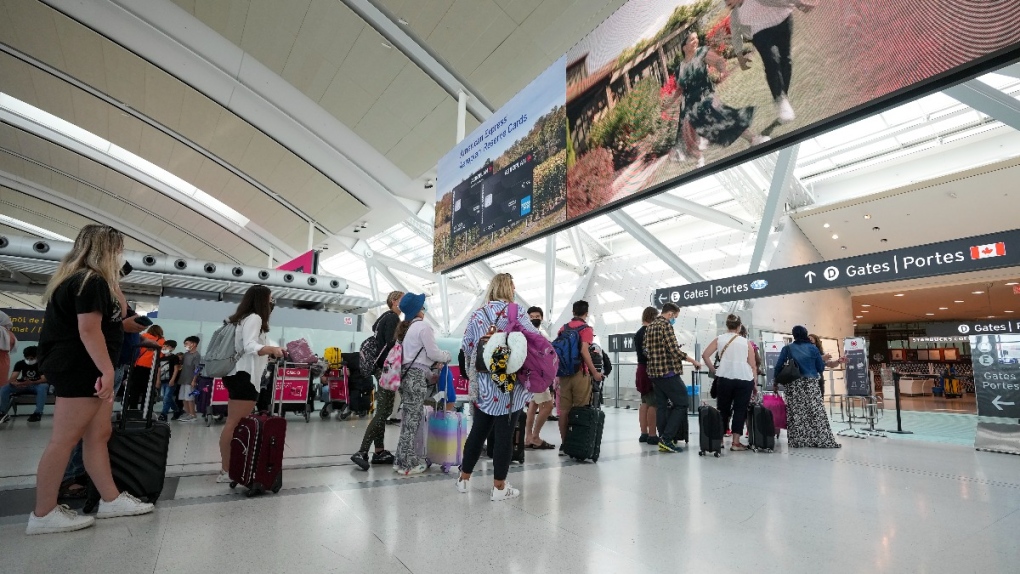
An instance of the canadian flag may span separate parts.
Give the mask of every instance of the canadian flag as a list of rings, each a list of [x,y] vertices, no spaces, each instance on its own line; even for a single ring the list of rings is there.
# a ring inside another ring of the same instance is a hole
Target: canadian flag
[[[997,243],[971,247],[971,258],[975,260],[1000,256],[1004,256],[1006,253],[1004,242],[999,242]]]

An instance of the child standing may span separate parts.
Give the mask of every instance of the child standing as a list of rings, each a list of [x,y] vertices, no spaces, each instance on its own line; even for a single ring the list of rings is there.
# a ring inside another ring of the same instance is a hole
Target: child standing
[[[196,387],[195,380],[197,376],[202,359],[199,349],[200,339],[196,336],[189,336],[184,341],[185,352],[181,361],[180,372],[178,379],[179,392],[178,397],[183,402],[185,414],[180,418],[180,422],[191,422],[197,419],[196,413],[195,398],[191,393]]]
[[[161,413],[157,420],[166,421],[171,407],[175,412],[175,419],[180,417],[175,401],[176,381],[180,371],[180,362],[174,352],[178,343],[173,340],[166,340],[162,347],[163,356],[158,367],[159,371],[159,379],[157,389],[161,391],[163,404]]]

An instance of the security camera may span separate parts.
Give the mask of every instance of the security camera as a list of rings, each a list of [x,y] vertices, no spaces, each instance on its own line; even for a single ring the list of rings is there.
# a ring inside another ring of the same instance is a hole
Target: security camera
[[[434,180],[430,178],[426,180],[424,185],[425,189],[433,189],[435,186],[435,180]]]

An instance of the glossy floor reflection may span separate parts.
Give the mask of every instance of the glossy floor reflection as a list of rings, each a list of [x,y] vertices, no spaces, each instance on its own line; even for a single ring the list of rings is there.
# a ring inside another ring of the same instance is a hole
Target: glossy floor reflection
[[[694,450],[667,456],[637,442],[636,413],[609,409],[602,458],[598,464],[569,463],[552,451],[528,451],[526,465],[514,465],[509,480],[523,491],[519,500],[495,504],[487,500],[492,477],[478,473],[467,496],[456,492],[451,478],[434,470],[419,478],[398,478],[387,468],[357,471],[341,456],[352,451],[364,422],[291,421],[284,492],[250,500],[212,481],[215,428],[191,427],[174,433],[174,470],[180,478],[172,499],[161,501],[152,516],[103,521],[89,531],[35,538],[24,538],[24,515],[0,517],[0,555],[5,573],[79,571],[84,563],[106,572],[190,572],[217,569],[229,572],[390,572],[437,573],[740,572],[1015,572],[1020,556],[1016,535],[1020,525],[1020,457],[977,452],[965,446],[881,439],[843,439],[844,448],[832,451],[787,449],[784,438],[776,454],[728,453],[721,459],[699,457]],[[0,433],[4,475],[14,436],[13,430]],[[558,444],[555,430],[550,425],[543,438]],[[19,468],[27,467],[17,454],[11,457]]]

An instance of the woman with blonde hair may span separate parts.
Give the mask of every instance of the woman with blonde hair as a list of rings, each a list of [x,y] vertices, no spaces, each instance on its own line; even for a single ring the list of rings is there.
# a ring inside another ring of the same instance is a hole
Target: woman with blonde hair
[[[87,225],[80,231],[70,252],[63,259],[48,284],[43,298],[46,308],[39,346],[40,368],[55,389],[56,399],[51,438],[38,464],[35,509],[30,515],[26,534],[39,534],[73,531],[93,526],[95,518],[78,514],[64,505],[57,506],[59,488],[72,451],[79,440],[83,440],[85,468],[101,497],[96,517],[101,519],[150,513],[154,506],[117,489],[111,471],[107,444],[112,432],[111,422],[114,382],[114,360],[120,353],[125,328],[141,330],[134,321],[125,321],[126,302],[118,284],[124,241],[121,232],[104,225]]]
[[[464,447],[463,460],[456,485],[460,493],[469,492],[469,480],[482,451],[483,445],[491,430],[495,428],[493,456],[494,480],[490,498],[493,502],[513,499],[521,494],[506,481],[513,449],[512,438],[518,416],[532,397],[523,384],[517,384],[512,377],[503,382],[497,383],[489,372],[482,371],[474,373],[477,357],[491,335],[498,331],[505,331],[508,323],[507,309],[515,297],[515,288],[512,276],[508,274],[498,274],[491,281],[486,294],[487,303],[473,313],[469,320],[462,344],[471,378],[477,381],[478,394],[474,407],[473,423]],[[539,333],[533,326],[524,307],[518,306],[517,320],[524,329]]]

